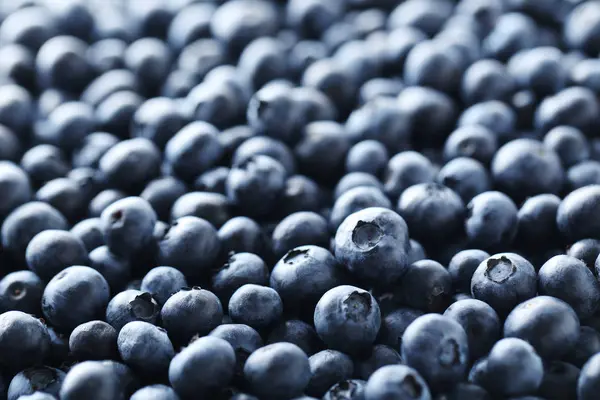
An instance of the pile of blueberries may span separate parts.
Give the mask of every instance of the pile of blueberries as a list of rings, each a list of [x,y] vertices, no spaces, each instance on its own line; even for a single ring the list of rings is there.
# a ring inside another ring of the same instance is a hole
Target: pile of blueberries
[[[120,2],[75,0],[0,0],[0,400],[600,400],[600,0],[128,0]]]

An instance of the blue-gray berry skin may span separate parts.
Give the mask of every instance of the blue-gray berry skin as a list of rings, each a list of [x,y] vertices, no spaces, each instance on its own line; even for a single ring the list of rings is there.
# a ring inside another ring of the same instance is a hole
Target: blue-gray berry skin
[[[418,371],[433,390],[440,390],[451,386],[463,380],[467,372],[469,361],[468,337],[461,325],[451,318],[435,314],[427,314],[418,318],[408,326],[402,337],[401,354],[404,363]]]
[[[407,225],[403,218],[393,211],[384,208],[374,207],[356,212],[348,216],[338,228],[335,237],[335,258],[354,275],[372,284],[380,285],[395,282],[401,278],[406,272],[408,265],[409,242]]]
[[[340,351],[352,354],[359,354],[369,348],[375,340],[381,325],[381,315],[379,306],[371,294],[364,290],[353,286],[343,285],[330,290],[323,295],[317,304],[314,314],[314,323],[317,332],[326,345]]]

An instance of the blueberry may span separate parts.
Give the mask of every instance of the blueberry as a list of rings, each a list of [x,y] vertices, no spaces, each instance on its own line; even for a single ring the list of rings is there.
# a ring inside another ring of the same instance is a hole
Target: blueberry
[[[132,136],[141,137],[148,139],[154,142],[161,150],[175,134],[186,125],[186,119],[182,111],[177,103],[170,99],[162,97],[156,97],[147,100],[141,104],[133,116],[131,131]]]
[[[484,251],[476,249],[466,249],[455,254],[449,262],[448,269],[452,279],[452,285],[455,291],[459,293],[471,293],[471,280],[473,275],[479,264],[489,257],[490,255]]]
[[[450,298],[453,293],[451,277],[448,271],[440,264],[435,261],[426,259],[415,262],[410,266],[397,287],[398,292],[406,305],[426,312],[440,312],[446,308],[450,302]]]
[[[101,225],[101,220],[98,218],[91,218],[87,219],[83,219],[71,228],[71,232],[83,242],[88,252],[90,252],[96,248],[104,245],[104,238],[103,229]]]
[[[443,93],[430,88],[416,86],[407,88],[400,93],[398,97],[398,103],[401,111],[407,115],[409,120],[409,132],[419,132],[418,136],[413,134],[412,139],[415,145],[427,147],[443,142],[454,126],[457,116],[457,110],[456,105],[450,97]]]
[[[369,379],[365,388],[365,400],[370,400],[397,399],[401,400],[408,399],[415,399],[424,400],[431,399],[431,395],[428,387],[423,378],[415,369],[402,365],[388,365],[377,370]]]
[[[18,136],[13,131],[6,127],[0,125],[0,160],[2,160],[14,162],[18,162],[22,153],[23,148],[20,140]]]
[[[230,171],[230,168],[226,167],[216,167],[206,171],[198,176],[195,180],[193,184],[193,189],[198,191],[205,192],[216,193],[224,195],[226,188],[225,190],[226,181]]]
[[[502,317],[506,316],[518,304],[534,297],[537,291],[536,273],[534,267],[525,258],[513,253],[500,253],[492,256],[481,263],[474,272],[471,282],[471,293],[474,298],[486,302]]]
[[[45,8],[39,7],[28,7],[19,9],[15,8],[11,14],[5,18],[0,27],[0,37],[4,43],[17,43],[22,45],[33,51],[37,51],[46,41],[56,34],[57,30],[56,21],[50,16]]]
[[[528,198],[522,205],[517,214],[518,224],[516,242],[520,244],[525,248],[548,248],[551,244],[559,242],[559,235],[556,220],[557,211],[560,204],[560,199],[555,195],[549,194],[542,194]]]
[[[50,340],[46,326],[41,321],[30,315],[20,311],[8,311],[0,314],[0,349],[5,356],[1,362],[2,369],[6,371],[17,372],[29,367],[42,363],[49,352],[50,348]]]
[[[13,377],[8,388],[7,399],[19,399],[23,396],[31,395],[36,392],[41,393],[46,393],[54,396],[58,396],[59,391],[66,375],[64,372],[58,369],[47,367],[34,367],[23,370]]]
[[[343,2],[337,0],[326,4],[316,1],[302,1],[294,0],[289,3],[286,9],[286,17],[288,23],[304,36],[312,38],[318,38],[335,22],[341,18],[344,6]]]
[[[175,390],[179,395],[187,397],[195,396],[199,393],[207,393],[225,387],[232,379],[234,372],[236,357],[234,350],[227,341],[218,337],[209,336],[201,338],[193,342],[173,358],[169,367],[169,380]]]
[[[461,325],[467,334],[469,345],[469,351],[471,360],[476,360],[486,355],[495,343],[500,338],[501,324],[500,320],[496,312],[487,304],[479,300],[472,299],[470,300],[459,300],[448,307],[444,313],[444,316],[454,319]]]
[[[87,59],[86,54],[88,48],[83,40],[71,36],[55,36],[44,43],[40,48],[37,54],[36,61],[37,83],[43,87],[54,87],[60,89],[74,92],[78,92],[85,88],[93,76],[93,70]]]
[[[354,213],[347,217],[338,228],[335,237],[335,258],[357,277],[378,284],[390,284],[396,281],[406,273],[408,265],[408,253],[409,249],[408,228],[404,219],[394,212],[383,208],[371,207]]]
[[[427,158],[421,154],[414,151],[405,151],[397,154],[391,158],[383,175],[383,181],[385,192],[389,197],[394,199],[399,197],[408,187],[422,183],[433,182],[435,178],[436,172],[435,168]]]
[[[554,95],[545,98],[538,107],[534,117],[534,124],[537,130],[546,132],[558,126],[567,125],[579,129],[585,133],[594,129],[596,124],[594,116],[599,112],[599,105],[594,93],[589,89],[582,87],[571,87],[561,91]]]
[[[69,340],[69,349],[71,354],[78,360],[93,360],[116,359],[118,354],[117,347],[117,330],[107,323],[102,321],[90,321],[77,326],[71,333]]]
[[[234,217],[221,226],[217,234],[220,241],[222,251],[226,254],[232,251],[236,253],[245,252],[261,255],[265,249],[265,237],[262,232],[260,226],[253,220],[249,218],[241,216],[242,217]]]
[[[332,230],[336,230],[349,215],[367,208],[374,208],[391,209],[392,205],[388,198],[384,194],[384,193],[376,188],[365,186],[359,186],[346,191],[336,199],[331,210],[329,225]]]
[[[529,139],[518,139],[508,143],[498,150],[493,160],[491,169],[494,182],[499,188],[516,199],[520,199],[542,193],[559,193],[564,180],[564,172],[559,158],[553,151],[544,147],[542,143]]]
[[[179,400],[178,396],[174,389],[168,386],[159,384],[152,385],[146,386],[140,389],[133,394],[130,399],[137,400],[151,399],[170,400]]]
[[[439,398],[446,400],[458,400],[462,399],[477,400],[490,400],[491,398],[490,394],[486,390],[480,386],[474,384],[464,383],[458,383],[454,388],[447,392]]]
[[[402,337],[401,355],[405,364],[419,372],[432,390],[438,390],[455,384],[463,380],[466,374],[469,359],[468,338],[462,326],[451,318],[433,314],[428,314],[418,318],[408,326]]]
[[[460,116],[458,123],[458,127],[464,127],[472,125],[480,125],[495,133],[498,141],[505,142],[513,138],[516,130],[517,118],[516,112],[506,103],[496,100],[490,100],[475,104],[464,110]]]
[[[34,113],[31,95],[25,89],[15,84],[5,84],[0,86],[0,93],[2,100],[0,103],[0,123],[13,131],[18,132],[29,130],[32,122],[30,116]]]
[[[181,218],[191,216],[204,219],[214,225],[217,229],[230,219],[230,204],[227,197],[219,193],[195,192],[190,192],[179,197],[172,206],[170,217],[172,221],[176,221]]]
[[[176,99],[185,97],[190,93],[192,89],[198,85],[198,80],[193,71],[174,69],[169,74],[165,80],[161,90],[161,96],[163,96],[172,99]]]
[[[275,323],[282,317],[283,311],[282,301],[278,293],[274,289],[264,286],[253,284],[245,284],[234,292],[229,301],[228,309],[229,315],[234,323],[239,323],[246,324],[258,330],[262,330],[271,326]]]
[[[542,295],[526,301],[517,306],[508,316],[504,324],[504,337],[517,337],[528,341],[536,350],[539,355],[546,359],[556,359],[568,353],[573,347],[578,339],[580,326],[578,318],[573,309],[565,302],[554,297]]]
[[[21,160],[21,168],[28,174],[30,179],[35,185],[40,186],[44,183],[56,178],[65,176],[69,170],[64,154],[60,149],[54,146],[41,144],[31,148],[25,152]]]
[[[486,127],[479,125],[469,125],[460,127],[450,134],[445,142],[443,155],[446,160],[450,160],[461,157],[465,157],[472,158],[486,165],[489,164],[497,150],[497,139],[494,133]]]
[[[364,399],[364,395],[366,383],[368,383],[363,380],[355,379],[347,379],[339,382],[332,386],[323,397],[323,400],[342,400],[346,399],[353,400],[357,400]]]
[[[268,85],[257,91],[252,97],[248,105],[247,114],[247,119],[250,127],[257,132],[283,141],[289,143],[296,141],[299,134],[299,130],[293,118],[298,114],[298,105],[288,87],[276,85]]]
[[[579,368],[567,363],[558,361],[554,361],[545,368],[544,378],[538,392],[546,398],[551,400],[556,399],[577,398],[576,389],[577,391],[577,383],[580,373]]]
[[[166,266],[160,266],[152,269],[145,275],[141,282],[141,291],[150,293],[160,305],[164,305],[167,300],[181,289],[188,286],[184,275],[180,271],[175,268]],[[93,258],[91,253],[89,257]]]
[[[119,190],[113,189],[106,189],[101,191],[95,196],[90,200],[88,207],[88,215],[95,218],[97,217],[101,217],[102,212],[107,208],[114,203],[127,197],[125,193]]]
[[[600,64],[597,60],[591,59],[584,59],[577,63],[576,63],[570,71],[569,80],[573,85],[586,87],[592,90],[596,93],[600,90],[599,81]]]
[[[369,348],[375,340],[381,324],[381,316],[378,304],[371,294],[359,288],[347,285],[342,285],[327,291],[321,298],[317,304],[314,315],[314,322],[316,330],[323,341],[331,348],[351,354],[359,354]]]
[[[530,17],[523,13],[511,12],[502,15],[497,19],[495,25],[482,42],[482,47],[486,55],[497,59],[501,61],[505,61],[520,50],[532,48],[537,45],[538,27],[535,21]]]
[[[389,160],[388,152],[383,144],[375,140],[364,140],[354,145],[347,153],[345,168],[348,173],[357,172],[368,173],[376,176],[381,175]]]
[[[378,335],[377,342],[384,344],[395,349],[400,349],[402,341],[402,336],[407,327],[415,320],[423,314],[421,311],[406,307],[397,307],[383,317],[380,330]]]
[[[384,190],[382,183],[374,176],[368,173],[362,172],[352,172],[343,176],[338,182],[334,189],[333,197],[336,199],[346,192],[354,188],[363,186],[376,188],[382,191]]]
[[[96,120],[98,128],[115,134],[121,137],[125,137],[129,136],[129,130],[135,114],[138,109],[143,103],[143,98],[139,95],[131,91],[121,91],[112,94],[99,104],[96,110]]]
[[[252,157],[245,162],[231,169],[229,176],[226,183],[226,190],[228,199],[241,210],[242,210],[250,215],[263,216],[269,212],[275,204],[284,188],[285,184],[286,172],[283,166],[277,161],[267,156],[258,155]]]
[[[97,41],[89,45],[86,56],[92,68],[99,73],[104,73],[112,70],[124,68],[124,56],[127,46],[126,42],[117,38],[110,38]]]
[[[56,328],[65,333],[69,332],[82,323],[96,319],[102,315],[109,299],[109,288],[105,279],[96,271],[88,267],[80,266],[72,266],[63,270],[52,278],[44,290],[42,301],[42,311],[47,321]],[[81,293],[86,295],[86,302],[81,302]]]
[[[487,360],[484,373],[487,377],[488,389],[490,392],[510,396],[517,396],[535,393],[541,384],[543,379],[543,367],[542,360],[535,351],[533,347],[523,340],[515,338],[505,338],[497,342],[491,350]]]
[[[41,202],[34,201],[22,205],[13,210],[4,220],[2,227],[2,248],[22,258],[25,254],[26,248],[31,239],[39,233],[45,230],[50,229],[64,230],[67,229],[67,221],[56,209],[51,206]]]
[[[197,39],[208,36],[210,32],[210,21],[216,9],[215,5],[203,3],[197,4],[192,3],[179,9],[170,23],[167,34],[167,42],[173,48],[179,50],[183,48]]]
[[[503,64],[493,59],[484,59],[475,62],[466,70],[462,79],[461,88],[461,97],[464,102],[468,104],[472,104],[492,100],[498,100],[502,101],[507,100],[510,96],[515,91],[516,85],[515,79],[511,76]],[[460,4],[467,4],[463,2]]]
[[[165,330],[143,321],[134,321],[128,323],[120,330],[117,341],[119,353],[124,362],[142,375],[151,376],[161,376],[167,372],[170,363],[175,354],[174,350]]]
[[[582,239],[572,244],[567,250],[567,255],[574,257],[584,262],[587,267],[594,272],[595,261],[600,253],[600,241],[593,239]]]
[[[249,138],[239,145],[233,154],[232,161],[232,165],[240,165],[256,155],[263,155],[271,157],[281,163],[284,167],[288,174],[292,175],[296,169],[296,161],[290,148],[280,141],[266,136],[257,136]],[[223,134],[222,132],[219,137]]]
[[[411,49],[418,43],[426,39],[426,35],[419,29],[407,26],[403,26],[390,30],[384,43],[383,66],[384,73],[397,73],[403,69],[406,58]]]
[[[355,363],[354,365],[355,371],[354,375],[360,379],[368,379],[376,371],[384,366],[398,364],[402,363],[401,357],[395,349],[389,346],[381,344],[376,344],[372,349],[368,356],[355,359]]]
[[[464,205],[460,197],[453,191],[446,186],[435,183],[422,183],[410,187],[403,192],[398,202],[398,212],[407,222],[411,235],[422,242],[438,242],[442,239],[460,232],[464,211]]]
[[[292,398],[301,394],[310,382],[311,374],[309,360],[306,354],[297,346],[290,343],[275,343],[256,350],[248,359],[244,367],[244,375],[251,392],[263,398]]]
[[[455,54],[441,41],[422,41],[414,46],[410,51],[407,56],[404,67],[404,80],[408,85],[415,86],[422,86],[434,88],[442,92],[451,93],[456,90],[462,72],[460,64]]]
[[[156,219],[156,214],[148,202],[138,197],[129,197],[117,201],[106,208],[101,215],[106,243],[109,249],[115,254],[120,256],[127,257],[145,248],[152,239],[152,235]]]
[[[16,165],[9,161],[0,161],[0,188],[5,194],[0,202],[0,216],[4,217],[17,207],[30,200],[32,195],[30,182],[27,173]]]
[[[0,50],[0,54],[2,57],[2,62],[0,62],[0,76],[13,81],[19,85],[30,90],[35,87],[35,59],[34,55],[29,49],[22,45],[18,44],[10,44],[3,46]]]
[[[161,157],[159,149],[150,140],[142,138],[136,138],[123,141],[115,145],[102,156],[99,163],[99,170],[105,177],[109,185],[114,188],[130,192],[138,190],[144,187],[150,181],[158,176],[160,172]]]
[[[264,261],[256,254],[242,252],[231,255],[220,269],[216,271],[212,278],[212,290],[219,298],[222,304],[227,307],[230,298],[233,293],[242,286],[246,284],[267,285],[269,277],[269,271]]]
[[[223,4],[219,7],[213,15],[210,25],[212,35],[217,39],[228,45],[233,52],[238,52],[254,39],[263,36],[269,36],[275,33],[279,26],[277,11],[274,4],[266,1],[261,1],[237,0]]]
[[[578,163],[567,170],[566,179],[566,183],[570,190],[575,190],[582,187],[590,185],[599,184],[600,182],[600,162],[592,160],[589,160]]]
[[[299,142],[294,149],[294,153],[298,162],[300,171],[301,172],[318,180],[327,182],[336,180],[342,173],[344,166],[344,162],[347,153],[350,147],[350,142],[347,134],[343,126],[331,121],[316,121],[308,124],[305,128]]]
[[[410,0],[396,7],[389,16],[388,25],[392,28],[397,28],[407,26],[416,28],[431,36],[438,32],[447,18],[452,14],[452,7],[451,3],[444,0]]]
[[[74,366],[67,374],[60,389],[59,395],[61,399],[74,400],[81,398],[95,398],[100,399],[117,398],[122,394],[119,385],[118,376],[116,371],[108,365],[103,362],[97,361],[85,361]]]
[[[564,38],[567,44],[572,48],[580,49],[589,53],[596,54],[600,51],[600,7],[594,3],[583,2],[573,9],[572,11],[564,22]]]
[[[565,360],[570,363],[580,368],[595,354],[597,353],[600,348],[600,334],[594,329],[588,326],[581,325],[579,336],[577,341],[571,352],[566,355]]]
[[[157,302],[153,299],[150,293],[144,292],[137,290],[131,289],[118,293],[111,299],[106,308],[106,321],[118,332],[128,323],[134,321],[142,321],[154,324],[157,320],[160,312],[160,307]]]
[[[411,122],[409,112],[403,110],[401,106],[393,98],[377,98],[368,102],[361,107],[353,111],[348,118],[345,125],[346,130],[353,142],[357,142],[365,140],[377,140],[386,147],[388,151],[395,152],[407,148],[410,140],[411,130]]]
[[[229,128],[243,122],[242,118],[246,109],[247,99],[240,97],[235,88],[226,82],[219,81],[215,80],[208,80],[192,88],[185,99],[188,113],[195,119],[209,123],[219,128]]]
[[[148,201],[156,212],[159,219],[163,220],[167,220],[173,205],[177,199],[184,195],[187,191],[185,184],[177,179],[172,177],[164,177],[150,181],[140,195],[140,197]]]
[[[115,145],[118,143],[118,139],[114,135],[104,132],[94,132],[89,134],[85,137],[80,145],[80,147],[73,152],[72,162],[74,167],[89,167],[96,168],[104,154]]]
[[[177,268],[187,276],[194,276],[201,275],[208,271],[213,265],[219,255],[220,247],[220,242],[215,229],[210,223],[203,219],[192,216],[185,216],[174,221],[172,225],[158,243],[158,261],[163,265],[168,265]]]
[[[270,344],[283,342],[295,344],[297,346],[309,356],[310,356],[322,350],[324,346],[318,335],[313,327],[307,323],[299,320],[287,320],[276,325],[268,335],[266,343]]]
[[[311,376],[310,380],[306,389],[307,394],[321,397],[327,392],[329,388],[339,382],[352,377],[354,366],[351,358],[345,354],[335,350],[323,350],[309,357]]]
[[[183,289],[171,296],[163,305],[160,316],[161,316],[162,325],[167,331],[170,337],[174,343],[187,344],[194,335],[203,336],[207,334],[219,325],[223,317],[223,311],[221,303],[216,295],[211,292],[197,287],[190,289]]]
[[[439,172],[437,178],[438,182],[451,189],[458,194],[466,204],[475,196],[491,189],[491,179],[488,172],[483,164],[473,159],[465,157],[459,157],[448,162]]]
[[[583,319],[589,317],[596,312],[600,296],[600,288],[594,278],[593,274],[587,267],[585,263],[571,256],[564,255],[560,255],[552,258],[545,263],[539,271],[538,276],[538,292],[542,295],[553,296],[566,302],[571,305],[579,317]]]
[[[48,281],[65,268],[75,265],[86,265],[88,262],[87,250],[83,242],[71,232],[59,230],[54,230],[50,229],[41,232],[35,236],[29,243],[25,254],[28,267],[42,279]]]
[[[9,273],[0,280],[0,311],[5,312],[12,310],[19,311],[35,315],[40,315],[41,308],[40,307],[42,295],[44,287],[44,283],[36,274],[31,271],[24,270]]]
[[[89,104],[94,107],[98,106],[98,105],[112,94],[121,91],[129,90],[136,92],[138,85],[135,75],[131,72],[125,69],[115,69],[106,72],[93,80],[82,93],[81,96],[82,101]]]
[[[468,238],[471,245],[485,249],[497,249],[507,245],[511,244],[517,232],[518,226],[518,211],[513,201],[502,192],[494,191],[488,191],[475,196],[466,206],[465,230]]]
[[[558,208],[557,217],[557,222],[558,228],[563,237],[570,242],[586,238],[594,238],[600,236],[599,230],[600,226],[596,227],[595,221],[590,215],[594,215],[598,202],[597,198],[600,196],[600,185],[590,185],[573,191],[564,198]]]
[[[236,380],[243,379],[243,371],[244,365],[248,357],[255,351],[263,346],[263,341],[259,333],[255,330],[247,325],[241,324],[222,324],[209,333],[209,336],[212,336],[226,340],[233,348],[235,352],[236,360],[235,374]]]
[[[354,80],[350,72],[345,69],[341,63],[332,58],[326,58],[313,62],[304,72],[301,82],[303,86],[316,89],[325,94],[342,114],[346,114],[351,111],[358,88],[357,84]]]
[[[44,184],[35,195],[35,199],[49,204],[54,207],[66,217],[69,221],[76,221],[84,214],[86,202],[85,194],[78,182],[73,179],[67,178],[56,178]]]
[[[563,54],[558,49],[548,46],[541,46],[535,48],[521,51],[511,57],[507,65],[507,70],[514,78],[519,88],[531,90],[540,97],[551,95],[561,90],[565,85],[567,77],[567,73],[562,62],[562,58]]]
[[[155,94],[170,70],[172,58],[171,51],[165,43],[158,39],[146,37],[137,40],[130,44],[124,54],[124,59],[126,67],[131,70],[139,81],[141,90],[148,94]]]

